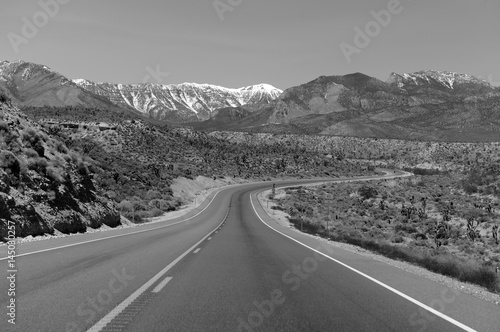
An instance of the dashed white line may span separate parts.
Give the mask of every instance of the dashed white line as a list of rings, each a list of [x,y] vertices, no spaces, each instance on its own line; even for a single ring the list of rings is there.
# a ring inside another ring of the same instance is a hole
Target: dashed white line
[[[202,243],[208,237],[224,222],[225,218],[223,220],[218,226],[199,241],[169,264],[148,281],[112,310],[104,317],[88,330],[87,332],[99,332],[110,322],[132,303],[135,300],[164,275],[174,266],[194,249],[198,247],[200,243]],[[229,212],[228,210],[226,217]]]
[[[195,254],[199,252],[201,249],[202,248],[197,248],[193,253]]]
[[[213,238],[211,237],[210,237],[206,240],[211,240]]]
[[[167,277],[151,291],[154,293],[157,293],[161,291],[172,278],[173,277]]]

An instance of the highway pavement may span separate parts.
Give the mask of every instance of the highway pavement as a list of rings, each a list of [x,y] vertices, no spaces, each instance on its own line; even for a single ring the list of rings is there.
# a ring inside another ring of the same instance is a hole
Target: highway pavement
[[[47,240],[18,245],[16,283],[16,325],[8,324],[9,279],[0,279],[0,302],[5,313],[0,330],[5,331],[462,331],[498,331],[498,306],[371,258],[330,246],[327,241],[280,226],[266,215],[254,195],[271,187],[271,182],[230,186],[215,192],[195,211],[181,218],[127,229]],[[0,246],[0,270],[8,271],[5,246]],[[277,187],[313,181],[277,181]]]

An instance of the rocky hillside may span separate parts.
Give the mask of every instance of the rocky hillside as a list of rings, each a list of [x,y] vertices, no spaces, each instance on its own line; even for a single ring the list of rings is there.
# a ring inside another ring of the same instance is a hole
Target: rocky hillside
[[[242,142],[236,144],[197,131],[134,119],[114,119],[114,122],[102,123],[97,117],[90,121],[80,121],[81,117],[87,120],[103,114],[82,109],[56,110],[43,108],[27,112],[28,116],[44,126],[45,130],[54,134],[69,147],[93,161],[92,167],[95,171],[94,178],[98,192],[116,203],[122,214],[136,222],[160,215],[164,212],[174,210],[182,204],[191,204],[175,197],[171,187],[175,180],[181,177],[193,179],[200,176],[218,179],[227,177],[260,180],[281,177],[317,177],[368,174],[367,166],[332,159],[323,153],[305,151],[294,146],[284,146],[280,144],[266,144],[255,146]]]
[[[117,110],[119,108],[114,105],[108,100],[93,94],[79,87],[69,79],[45,66],[26,62],[20,60],[14,62],[0,61],[0,93],[7,96],[16,105],[20,107],[31,106],[37,107],[46,106],[60,107],[73,106],[84,106],[94,108],[113,110]]]
[[[500,141],[500,89],[492,87],[489,83],[468,75],[447,72],[425,71],[405,75],[392,74],[387,82],[358,73],[344,76],[324,76],[305,84],[285,90],[275,102],[244,118],[235,120],[229,127],[233,130],[256,132],[316,134],[363,137],[434,140],[441,141]],[[197,124],[198,128],[213,130],[226,130],[228,123],[205,122]]]
[[[120,217],[112,202],[97,194],[93,178],[92,160],[84,158],[29,119],[8,101],[5,96],[0,96],[0,240],[6,240],[8,225],[13,222],[16,226],[16,236],[21,237],[51,234],[57,231],[64,233],[84,232],[88,227],[97,228],[104,224],[113,227],[120,225]]]

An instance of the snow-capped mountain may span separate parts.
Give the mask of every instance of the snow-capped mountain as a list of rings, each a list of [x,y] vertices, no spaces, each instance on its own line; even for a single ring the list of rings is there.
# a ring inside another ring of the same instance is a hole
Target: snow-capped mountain
[[[407,73],[400,75],[396,73],[392,73],[387,83],[395,83],[400,87],[404,87],[408,85],[424,85],[435,84],[437,83],[448,89],[454,89],[457,85],[464,84],[473,84],[487,87],[491,87],[490,83],[482,79],[467,74],[445,71],[428,70],[424,71],[420,71],[413,73]]]
[[[205,130],[239,130],[259,132],[317,134],[347,136],[408,139],[495,141],[500,140],[500,89],[493,87],[488,83],[469,75],[446,72],[426,71],[409,74],[392,74],[388,82],[359,73],[350,74],[342,76],[322,76],[310,82],[285,90],[275,102],[249,114],[245,113],[245,109],[234,108],[225,110],[212,121],[205,121],[196,125]]]
[[[186,122],[203,120],[211,117],[213,112],[220,108],[269,103],[279,97],[282,91],[267,84],[262,84],[236,89],[232,89],[206,84],[185,83],[176,85],[142,84],[129,84],[97,83],[83,79],[71,80],[44,65],[30,63],[19,60],[14,62],[0,61],[0,90],[19,106],[51,106],[55,107],[78,106],[114,110],[119,108],[141,114],[146,116],[173,122]]]
[[[279,97],[282,91],[267,84],[262,84],[236,89],[231,89],[213,85],[189,83],[164,85],[158,84],[127,84],[97,83],[82,79],[77,79],[72,81],[85,90],[107,98],[115,104],[126,107],[130,107],[144,114],[154,118],[176,122],[196,121],[208,119],[216,109],[227,107],[236,107],[249,104],[268,103]]]

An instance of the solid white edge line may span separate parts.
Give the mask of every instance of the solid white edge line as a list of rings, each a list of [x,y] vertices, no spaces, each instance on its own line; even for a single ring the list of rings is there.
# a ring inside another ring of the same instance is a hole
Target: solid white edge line
[[[123,301],[119,305],[113,309],[105,316],[86,332],[99,332],[103,328],[125,309],[125,308],[141,295],[165,274],[183,258],[188,254],[208,237],[224,222],[229,212],[229,209],[228,211],[220,224],[194,245],[178,257],[159,272]]]
[[[156,286],[152,291],[152,293],[157,293],[161,291],[172,278],[173,277],[166,277],[163,281]]]
[[[392,292],[411,302],[432,313],[441,318],[466,331],[471,332],[477,332],[477,331],[434,309],[411,297],[368,275],[358,270],[311,247],[281,232],[267,224],[260,216],[257,211],[254,205],[251,195],[256,195],[253,192],[250,196],[250,201],[255,213],[261,222],[276,232],[307,248],[333,261],[338,264],[343,266],[360,275],[383,287]]]
[[[82,242],[56,247],[32,252],[16,255],[15,258],[39,253],[60,249],[95,242],[115,238],[132,235],[151,231],[176,225],[187,221],[192,219],[196,217],[205,211],[211,204],[216,197],[222,190],[227,188],[223,188],[218,191],[203,210],[200,211],[195,215],[184,220],[179,221],[168,225],[165,225],[145,230],[141,230],[139,231],[122,234],[101,238]],[[0,261],[8,259],[10,257],[0,258]]]

